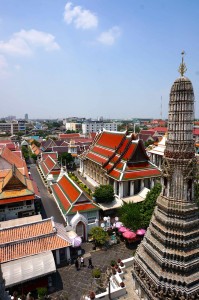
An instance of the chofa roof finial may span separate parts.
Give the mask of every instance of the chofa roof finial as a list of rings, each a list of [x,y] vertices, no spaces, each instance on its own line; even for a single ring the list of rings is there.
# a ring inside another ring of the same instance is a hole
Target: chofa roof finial
[[[181,53],[182,57],[182,61],[180,65],[178,70],[181,76],[183,77],[185,72],[187,71],[186,64],[185,66],[184,59],[185,52],[184,49]]]

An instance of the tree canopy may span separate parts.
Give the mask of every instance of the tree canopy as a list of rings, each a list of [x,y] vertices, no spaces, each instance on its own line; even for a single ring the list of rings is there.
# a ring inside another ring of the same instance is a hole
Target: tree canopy
[[[67,167],[71,167],[69,166],[73,165],[74,161],[74,157],[70,154],[72,153],[63,152],[65,153],[59,154],[58,159],[58,160],[61,164],[61,161],[64,165],[66,162]]]
[[[100,245],[104,245],[108,238],[108,234],[103,228],[99,227],[95,227],[91,228],[91,229],[89,233],[92,237],[96,244]]]
[[[102,203],[107,203],[111,202],[115,199],[114,195],[114,191],[112,185],[100,185],[98,188],[97,186],[93,195],[95,198],[97,202]]]
[[[24,159],[28,159],[29,157],[29,152],[27,147],[26,146],[22,146],[22,148],[21,148]]]
[[[159,195],[161,191],[161,184],[157,183],[148,193],[145,200],[143,202],[137,203],[124,203],[119,210],[120,221],[127,227],[133,230],[136,230],[140,228],[147,228],[149,225],[155,206],[157,198]]]

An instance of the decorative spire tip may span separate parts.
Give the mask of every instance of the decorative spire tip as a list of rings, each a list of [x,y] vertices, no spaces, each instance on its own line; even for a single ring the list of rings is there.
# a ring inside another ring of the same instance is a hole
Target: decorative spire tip
[[[187,71],[186,64],[185,66],[184,59],[185,52],[184,49],[181,53],[182,57],[182,61],[180,65],[178,70],[181,76],[183,77],[185,72]]]

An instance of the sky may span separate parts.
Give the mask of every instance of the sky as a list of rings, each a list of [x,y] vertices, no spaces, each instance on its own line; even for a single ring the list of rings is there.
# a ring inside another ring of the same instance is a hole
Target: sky
[[[12,115],[22,118],[27,112],[30,118],[54,118],[77,117],[96,118],[100,117],[121,119],[144,118],[161,118],[167,118],[170,88],[175,79],[179,77],[178,68],[181,61],[181,51],[185,51],[185,61],[187,68],[186,76],[192,81],[195,94],[195,116],[199,117],[199,9],[199,0],[75,0],[71,1],[57,0],[0,0],[0,98],[1,108],[0,117]]]

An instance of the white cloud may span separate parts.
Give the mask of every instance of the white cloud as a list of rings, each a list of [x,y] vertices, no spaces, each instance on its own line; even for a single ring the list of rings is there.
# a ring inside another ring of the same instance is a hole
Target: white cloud
[[[22,30],[16,33],[14,33],[10,40],[6,42],[4,41],[0,41],[0,52],[6,53],[7,54],[27,56],[32,54],[33,50],[33,48],[38,47],[44,48],[47,51],[52,50],[56,50],[60,48],[58,44],[55,41],[55,37],[52,35],[48,33],[43,32],[32,29],[33,30],[25,31],[27,30]]]
[[[110,46],[114,44],[116,40],[120,37],[121,33],[121,31],[119,27],[117,26],[115,26],[111,28],[108,31],[102,32],[98,38],[97,37],[98,42],[102,43],[102,44]]]
[[[73,6],[71,2],[69,2],[65,5],[64,18],[65,22],[68,24],[74,23],[74,24],[77,29],[82,28],[80,29],[85,29],[96,28],[98,25],[98,18],[95,14],[88,10],[84,9],[80,6]]]

